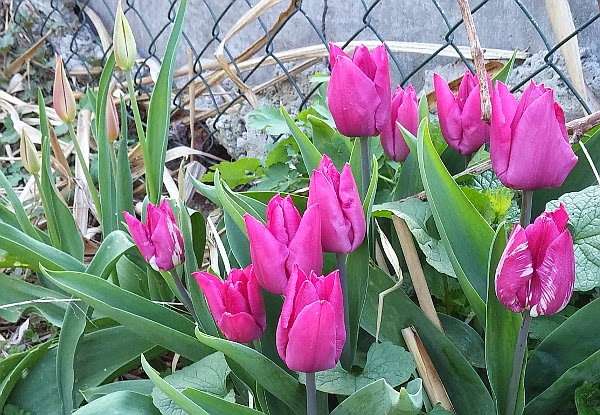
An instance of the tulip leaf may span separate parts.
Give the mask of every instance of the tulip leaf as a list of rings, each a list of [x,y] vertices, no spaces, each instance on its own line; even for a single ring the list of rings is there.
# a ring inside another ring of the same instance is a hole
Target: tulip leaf
[[[165,377],[163,380],[180,392],[187,388],[194,388],[203,391],[220,398],[231,399],[226,383],[227,376],[229,375],[230,371],[224,356],[221,352],[216,352],[192,364]],[[160,387],[155,387],[152,393],[153,402],[163,415],[187,415],[182,409],[176,406],[169,396],[167,396]]]
[[[15,218],[17,219],[20,229],[30,237],[39,241],[49,243],[49,240],[47,236],[36,228],[31,222],[19,198],[15,192],[12,186],[2,171],[0,171],[0,185],[4,190],[14,212]]]
[[[150,160],[145,160],[146,169],[147,189],[150,202],[158,205],[163,186],[163,170],[164,172],[170,121],[171,101],[173,78],[179,42],[182,31],[187,0],[180,0],[171,32],[169,36],[161,66],[150,101],[148,112],[147,141],[147,154]]]
[[[306,411],[305,395],[301,384],[284,370],[257,351],[242,344],[204,334],[196,330],[196,335],[201,342],[207,346],[222,352],[230,359],[234,361],[241,366],[261,385],[268,391],[285,403],[293,412],[299,415],[304,415]]]
[[[600,185],[594,185],[577,192],[569,193],[559,196],[558,201],[550,201],[547,205],[547,210],[555,210],[562,201],[569,216],[569,222],[572,226],[572,230],[575,258],[575,282],[574,289],[578,291],[588,291],[600,286],[600,209],[598,202],[600,198]]]
[[[511,73],[513,68],[517,53],[517,49],[516,48],[509,60],[504,66],[492,79],[492,85],[495,85],[495,81],[501,81],[502,83],[507,84]]]
[[[233,414],[240,415],[259,415],[263,413],[242,405],[222,399],[209,393],[203,392],[203,391],[191,388],[185,388],[182,392],[182,394],[203,408],[212,415],[229,415]]]
[[[122,380],[83,390],[81,392],[86,402],[91,402],[109,394],[117,392],[134,392],[139,394],[148,396],[150,399],[154,386],[154,385],[149,379],[139,379],[137,380]]]
[[[146,298],[150,297],[148,285],[148,276],[146,275],[145,268],[143,269],[126,256],[122,256],[116,264],[116,269],[119,287],[130,292]]]
[[[397,125],[411,150],[406,159],[402,164],[402,169],[399,175],[394,194],[393,200],[398,200],[406,198],[419,193],[424,190],[418,165],[418,160],[416,152],[416,138],[402,126],[398,122]]]
[[[281,105],[280,109],[290,130],[300,149],[305,166],[309,175],[312,176],[312,172],[317,169],[322,157],[322,155],[312,142],[310,140],[300,129],[291,118],[282,105]]]
[[[191,182],[198,192],[204,196],[217,206],[223,207],[222,203],[219,198],[215,186],[211,186],[201,182],[192,176],[188,176],[191,180]]]
[[[131,293],[100,278],[87,274],[76,272],[54,272],[42,268],[42,272],[54,283],[67,292],[82,299],[96,310],[106,316],[111,318],[142,337],[177,353],[193,361],[199,360],[211,352],[209,348],[203,347],[190,335],[194,329],[194,323],[177,312]]]
[[[600,299],[596,299],[580,309],[571,316],[542,341],[531,356],[527,364],[525,375],[526,398],[530,400],[540,395],[555,382],[572,368],[576,367],[583,368],[582,363],[593,356],[600,348],[600,338],[597,331],[597,317],[600,313]],[[573,376],[575,372],[571,372],[568,376]],[[569,399],[573,391],[568,394]]]
[[[485,300],[487,296],[487,274],[489,250],[494,234],[491,228],[455,182],[444,166],[432,143],[428,130],[428,123],[424,120],[420,125],[416,149],[411,141],[407,141],[412,150],[417,152],[421,176],[437,228],[464,293],[472,306],[481,323],[485,325]]]
[[[126,226],[119,219],[122,212],[128,212],[133,215],[133,183],[127,145],[128,139],[128,120],[127,108],[122,96],[120,105],[121,111],[121,119],[120,136],[118,148],[115,183],[116,187],[116,212],[118,216],[117,221],[121,230],[125,230]]]
[[[416,368],[412,354],[401,347],[387,341],[382,343],[373,343],[367,353],[367,359],[362,373],[358,374],[345,371],[338,362],[334,368],[316,373],[316,386],[318,391],[339,395],[351,395],[360,389],[380,379],[384,379],[392,387],[396,387],[408,381]],[[305,383],[305,375],[300,373],[300,380]]]
[[[338,170],[341,171],[345,163],[350,161],[351,149],[352,145],[349,138],[341,134],[333,128],[324,120],[313,115],[309,114],[307,118],[312,128],[312,138],[315,146],[320,153],[328,155]]]
[[[521,314],[510,311],[500,303],[496,295],[495,286],[495,275],[497,267],[506,245],[506,227],[502,225],[496,230],[490,253],[488,276],[488,293],[486,305],[487,321],[485,329],[485,346],[486,368],[498,413],[503,414],[508,412],[506,407],[516,345],[522,319]],[[518,407],[516,413],[521,413],[524,402],[522,392],[517,403]]]
[[[154,406],[150,396],[132,391],[117,391],[103,396],[84,406],[71,415],[104,415],[108,413],[115,415],[127,414],[144,415],[161,415],[161,412]]]
[[[156,386],[178,406],[183,410],[185,414],[194,415],[210,415],[206,411],[197,405],[178,390],[160,377],[159,373],[150,366],[143,354],[142,354],[141,359],[142,367],[145,373]]]
[[[366,216],[367,220],[367,234],[369,233],[370,225],[371,219],[370,221],[372,209],[376,194],[378,178],[378,164],[377,159],[373,154],[372,161],[372,171],[370,177],[370,181],[366,196],[363,202],[363,210]]]
[[[462,320],[456,318],[445,314],[438,313],[445,335],[454,345],[471,365],[476,368],[485,368],[485,359],[484,342],[480,335],[470,326]]]
[[[115,269],[117,263],[123,254],[135,245],[126,233],[119,230],[115,230],[106,237],[100,246],[86,270],[86,273],[106,279]]]
[[[400,392],[394,390],[384,379],[381,379],[369,384],[356,392],[345,400],[332,411],[330,415],[353,415],[376,414],[396,414],[417,415],[420,411],[423,404],[422,389],[422,383],[421,379],[416,379],[408,383],[406,387],[401,388]]]
[[[436,369],[451,399],[457,414],[468,415],[490,414],[495,413],[494,404],[486,387],[477,373],[450,340],[434,326],[421,310],[405,293],[401,288],[392,292],[385,297],[379,339],[397,344],[403,344],[401,330],[406,327],[414,326]],[[394,280],[379,268],[372,268],[370,273],[369,284],[365,306],[361,319],[361,327],[372,335],[375,335],[379,294],[394,285]]]

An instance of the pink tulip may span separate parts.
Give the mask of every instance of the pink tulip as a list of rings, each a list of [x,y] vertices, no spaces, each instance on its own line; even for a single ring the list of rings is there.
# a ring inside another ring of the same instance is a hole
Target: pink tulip
[[[227,339],[241,343],[247,343],[259,339],[263,334],[266,328],[266,312],[260,286],[253,271],[254,266],[250,265],[243,270],[239,269],[232,269],[229,274],[227,280],[223,281],[215,276],[206,272],[196,272],[192,273],[200,286],[205,296],[212,314],[217,325]]]
[[[320,208],[321,217],[321,241],[324,252],[349,253],[356,249],[363,241],[366,231],[366,222],[364,213],[354,177],[348,163],[343,167],[341,175],[337,170],[332,161],[327,155],[324,155],[316,171],[315,169],[310,180],[307,206],[318,204]]]
[[[344,321],[344,309],[338,269],[324,277],[311,272],[307,275],[297,266],[290,279],[276,333],[276,344],[279,355],[291,370],[312,373],[333,368],[339,360],[346,337]]]
[[[513,229],[496,271],[495,286],[497,297],[502,304],[512,311],[521,312],[525,309],[530,309],[531,317],[553,314],[563,309],[568,303],[573,293],[575,273],[573,240],[566,227],[569,217],[561,202],[560,207],[553,212],[545,212],[530,225],[523,229],[518,223]]]
[[[283,295],[286,289],[287,282],[296,264],[306,272],[314,271],[320,273],[322,269],[322,253],[320,235],[321,229],[319,215],[319,206],[308,207],[302,219],[290,196],[283,198],[278,194],[271,199],[267,206],[266,226],[247,213],[244,217],[250,243],[250,252],[256,276],[261,286],[273,293]]]
[[[493,169],[500,180],[507,187],[520,190],[531,190],[560,187],[578,160],[569,144],[564,114],[559,104],[554,101],[553,90],[542,85],[537,85],[532,81],[525,89],[518,103],[503,83],[497,82],[491,97],[492,107],[490,153]]]
[[[356,47],[352,58],[335,44],[330,43],[330,64],[332,71],[327,91],[328,104],[336,125],[341,134],[351,137],[361,137],[376,136],[386,128],[390,115],[391,100],[390,95],[391,91],[390,76],[387,52],[384,45],[377,46],[371,54],[366,46],[362,45]]]
[[[418,131],[419,124],[418,103],[416,93],[412,85],[409,85],[405,91],[401,86],[398,86],[392,98],[391,107],[391,116],[387,127],[381,133],[381,142],[384,150],[389,157],[395,161],[400,162],[404,161],[407,157],[410,151],[396,122],[400,124],[411,133],[416,136]]]
[[[168,271],[176,267],[183,262],[185,258],[183,240],[181,232],[177,225],[174,215],[168,202],[164,199],[159,207],[148,202],[146,225],[142,224],[139,220],[127,212],[123,212],[124,216],[132,237],[144,259],[156,270]]]
[[[438,114],[441,131],[448,145],[463,155],[476,152],[484,143],[489,141],[490,135],[490,126],[482,120],[480,90],[477,77],[467,70],[461,82],[457,96],[455,97],[447,83],[440,75],[434,73],[434,84],[437,102]]]

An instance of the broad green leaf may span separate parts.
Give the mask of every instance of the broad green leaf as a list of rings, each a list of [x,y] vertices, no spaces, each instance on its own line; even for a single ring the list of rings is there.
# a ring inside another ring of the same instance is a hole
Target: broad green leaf
[[[596,299],[577,311],[540,343],[531,356],[526,366],[525,377],[526,396],[528,401],[541,394],[571,368],[575,367],[589,358],[600,349],[600,337],[597,332],[597,317],[600,313],[600,299]]]
[[[209,415],[209,414],[180,392],[163,379],[160,376],[148,363],[144,355],[142,355],[141,358],[142,366],[145,372],[152,382],[177,405],[189,415]]]
[[[43,240],[40,233],[35,226],[31,223],[27,214],[18,196],[2,171],[0,171],[0,186],[2,186],[11,205],[21,230],[29,236],[41,242],[49,242]]]
[[[118,285],[123,289],[148,299],[150,297],[148,285],[148,277],[144,269],[141,268],[137,265],[125,255],[122,255],[116,265],[116,269],[118,281]]]
[[[337,169],[341,171],[345,163],[349,162],[351,153],[351,143],[349,138],[344,136],[334,129],[324,120],[309,114],[307,118],[312,128],[312,138],[315,146],[321,154],[327,154],[331,159]]]
[[[415,198],[411,198],[402,202],[391,202],[373,206],[373,215],[378,216],[383,215],[390,218],[388,212],[405,220],[419,247],[425,256],[427,262],[439,272],[455,277],[455,273],[445,248],[440,240],[430,235],[427,228],[427,222],[432,216],[431,210],[428,203]]]
[[[218,351],[168,376],[164,377],[164,381],[180,392],[189,387],[203,391],[220,398],[226,398],[229,393],[226,383],[230,370],[223,354]],[[186,415],[181,408],[178,408],[174,403],[159,387],[155,387],[152,393],[153,402],[163,415]]]
[[[319,151],[306,135],[302,132],[291,118],[282,105],[281,104],[280,110],[288,126],[300,149],[305,166],[310,177],[313,171],[317,169],[322,158],[322,154]]]
[[[103,415],[107,414],[116,415],[161,415],[160,411],[153,405],[152,400],[149,396],[131,391],[118,391],[104,396],[91,402],[72,414],[75,415]]]
[[[387,341],[382,343],[373,343],[369,349],[365,366],[361,374],[346,372],[339,363],[334,368],[316,373],[316,386],[318,391],[339,395],[351,395],[360,389],[380,379],[385,379],[386,383],[394,388],[408,381],[416,368],[412,354],[401,347]],[[300,373],[300,380],[305,383],[305,375]]]
[[[517,49],[513,52],[513,54],[509,60],[504,66],[492,79],[492,84],[495,84],[495,81],[500,81],[504,83],[505,84],[507,84],[514,65],[515,57],[516,59]]]
[[[86,270],[86,273],[106,279],[115,269],[117,263],[123,254],[135,245],[130,238],[125,232],[119,230],[115,230],[108,235],[103,241]]]
[[[402,169],[400,172],[393,197],[393,200],[398,200],[406,198],[419,193],[424,190],[421,178],[416,150],[416,138],[399,124],[398,126],[411,150],[407,158],[402,164]]]
[[[268,134],[276,136],[289,133],[289,129],[286,122],[281,113],[276,107],[267,106],[263,106],[249,112],[246,124],[246,127],[250,129],[254,129],[266,132]]]
[[[163,185],[163,173],[165,162],[170,121],[171,99],[173,77],[179,42],[181,36],[187,0],[181,0],[179,4],[165,51],[158,77],[151,97],[148,111],[147,142],[149,160],[145,160],[148,198],[154,205],[159,203]]]
[[[125,392],[123,391],[133,392],[151,397],[154,385],[149,379],[139,379],[137,380],[122,380],[91,388],[80,391],[86,401],[91,402],[109,394],[116,392]]]
[[[486,306],[485,351],[487,372],[497,409],[497,414],[503,414],[508,412],[506,407],[516,345],[522,319],[521,314],[510,311],[500,303],[496,295],[495,286],[495,275],[497,267],[506,245],[507,236],[505,226],[501,224],[496,231],[490,252],[488,276],[488,292]],[[517,403],[517,413],[521,413],[524,403],[521,395]]]
[[[484,342],[478,333],[470,326],[461,320],[447,315],[438,313],[445,335],[461,353],[466,360],[473,366],[477,368],[485,368],[485,359]]]
[[[477,373],[450,340],[435,327],[412,300],[399,288],[388,295],[384,299],[383,315],[379,337],[383,341],[390,341],[396,344],[403,344],[401,330],[406,327],[414,326],[432,360],[451,399],[457,414],[470,415],[493,414],[495,410],[493,402],[486,387]],[[361,319],[361,326],[372,335],[375,335],[379,294],[394,285],[392,278],[378,268],[373,268],[370,273],[369,284],[365,306]]]
[[[302,385],[294,378],[273,362],[258,352],[244,345],[204,334],[196,330],[196,335],[200,341],[209,347],[222,352],[230,359],[234,361],[241,366],[260,384],[268,391],[285,403],[295,413],[299,415],[306,414],[305,395]]]
[[[258,415],[263,413],[242,405],[227,401],[211,394],[191,388],[187,388],[182,391],[182,394],[207,411],[210,415],[229,415],[233,414],[238,415]]]
[[[558,201],[552,201],[548,203],[547,210],[556,210],[562,201],[569,216],[569,223],[573,225],[572,232],[575,256],[575,282],[574,289],[578,291],[588,291],[600,285],[600,206],[598,202],[600,198],[600,185],[594,185],[577,192],[569,193],[559,196]]]
[[[412,380],[406,388],[402,387],[400,393],[393,389],[384,379],[380,379],[364,387],[356,392],[345,400],[332,411],[330,415],[385,415],[389,414],[406,415],[415,415],[419,414],[423,403],[422,392],[422,383],[420,379]]]
[[[173,351],[193,361],[197,361],[213,351],[203,346],[189,334],[194,332],[194,323],[175,311],[124,290],[100,278],[88,274],[73,272],[54,272],[42,269],[50,280],[69,293],[82,299],[96,310],[106,316],[111,318],[147,340]]]
[[[221,178],[230,188],[235,188],[261,178],[265,175],[265,170],[262,166],[260,159],[247,157],[232,161],[224,161],[216,165],[210,167],[211,171],[206,173],[201,177],[201,181],[205,183],[215,182],[215,175],[214,171],[218,169]]]

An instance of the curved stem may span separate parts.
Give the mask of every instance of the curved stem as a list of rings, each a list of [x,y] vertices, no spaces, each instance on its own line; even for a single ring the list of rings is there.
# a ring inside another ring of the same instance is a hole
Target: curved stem
[[[315,374],[314,372],[310,373],[306,373],[306,386],[307,408],[307,415],[317,415],[316,387]]]
[[[336,253],[336,265],[339,270],[340,281],[343,297],[344,315],[344,319],[346,335],[346,341],[344,345],[341,357],[342,366],[348,371],[350,371],[353,363],[348,339],[349,339],[350,328],[349,315],[349,302],[348,289],[346,265],[346,261],[347,255],[342,253]]]
[[[527,341],[531,319],[530,311],[527,308],[523,313],[523,318],[519,333],[514,356],[512,372],[507,398],[507,415],[514,415],[516,412],[518,393],[526,349],[527,349]]]

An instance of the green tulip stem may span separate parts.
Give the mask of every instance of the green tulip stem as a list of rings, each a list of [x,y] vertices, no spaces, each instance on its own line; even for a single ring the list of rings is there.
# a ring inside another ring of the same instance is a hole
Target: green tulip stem
[[[94,185],[90,172],[85,159],[81,150],[72,122],[67,123],[68,130],[74,146],[75,151],[85,178],[95,208],[98,214],[98,220],[100,221],[102,216],[101,213],[101,206],[98,191]]]
[[[531,316],[528,309],[523,311],[523,317],[515,349],[512,372],[507,398],[506,415],[516,415],[516,412],[518,393],[524,360],[526,349],[527,351],[527,341],[531,320]]]
[[[529,190],[524,190],[522,193],[521,212],[520,221],[520,225],[524,228],[530,224],[531,220],[532,201],[533,191]]]
[[[363,201],[365,201],[368,190],[370,181],[370,177],[371,173],[370,166],[369,141],[369,137],[359,137],[360,143],[361,165],[361,175],[362,181],[361,196]]]
[[[145,151],[146,145],[145,133],[142,124],[140,113],[135,94],[134,83],[132,78],[131,71],[125,71],[130,101],[134,115],[134,118],[139,141],[143,151]]]
[[[306,386],[307,408],[307,415],[317,415],[316,387],[315,374],[314,372],[310,373],[306,373]]]
[[[197,325],[201,328],[203,327],[196,313],[191,299],[188,292],[184,286],[175,269],[172,269],[170,272],[172,276],[178,291],[180,293],[183,304],[192,315]]]
[[[342,366],[348,371],[350,371],[353,363],[351,353],[349,341],[350,326],[349,315],[349,302],[347,278],[346,265],[346,261],[347,255],[343,253],[336,253],[336,264],[339,271],[340,282],[343,296],[344,316],[344,320],[346,335],[346,341],[343,349],[341,358]]]
[[[109,143],[109,150],[112,166],[113,172],[113,176],[114,180],[117,180],[117,161],[116,156],[115,147],[114,143]]]

